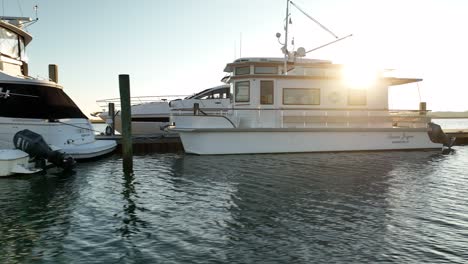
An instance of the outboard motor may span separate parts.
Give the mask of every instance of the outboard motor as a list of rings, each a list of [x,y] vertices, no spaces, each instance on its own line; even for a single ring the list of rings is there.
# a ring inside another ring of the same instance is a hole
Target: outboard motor
[[[454,143],[456,138],[454,137],[450,137],[446,134],[443,131],[440,125],[431,122],[428,124],[429,128],[428,134],[431,141],[435,143],[439,143],[446,147],[450,148],[452,147]]]
[[[45,159],[46,160],[58,167],[67,170],[72,169],[76,163],[74,159],[70,156],[66,155],[59,151],[53,151],[47,144],[44,140],[42,136],[32,131],[26,129],[16,133],[13,138],[13,142],[16,148],[21,150],[29,154],[33,158],[37,161],[45,163]]]

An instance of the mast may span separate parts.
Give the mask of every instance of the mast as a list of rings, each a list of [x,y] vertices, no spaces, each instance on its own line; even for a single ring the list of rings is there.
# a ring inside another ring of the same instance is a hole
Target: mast
[[[283,51],[285,56],[284,59],[284,74],[287,75],[287,70],[288,52],[288,33],[289,15],[289,1],[291,0],[286,0],[287,4],[286,10],[285,27],[285,36],[284,49]]]

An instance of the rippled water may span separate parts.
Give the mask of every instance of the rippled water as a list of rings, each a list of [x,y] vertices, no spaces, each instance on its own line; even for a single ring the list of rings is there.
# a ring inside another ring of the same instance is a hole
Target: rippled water
[[[456,147],[456,151],[446,156],[436,151],[388,152],[214,156],[196,156],[172,154],[160,154],[136,156],[134,162],[135,176],[123,176],[121,158],[114,156],[96,162],[80,163],[74,174],[52,174],[0,179],[0,263],[285,263],[339,262],[344,263],[388,262],[403,263],[466,263],[468,256],[468,147]]]

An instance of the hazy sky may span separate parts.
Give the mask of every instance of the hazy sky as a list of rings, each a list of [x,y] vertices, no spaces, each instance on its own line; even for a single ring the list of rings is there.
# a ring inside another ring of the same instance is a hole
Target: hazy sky
[[[39,5],[39,21],[27,29],[35,37],[27,50],[30,61],[30,75],[47,77],[47,64],[59,64],[59,81],[69,95],[86,114],[100,109],[94,101],[100,99],[118,97],[118,74],[131,74],[131,96],[151,95],[190,94],[205,88],[220,84],[225,64],[240,56],[240,49],[243,57],[281,57],[280,47],[275,36],[276,31],[283,33],[283,22],[285,15],[286,0],[165,0],[2,0],[3,14],[10,16],[34,16],[33,5]],[[398,70],[399,76],[424,78],[419,86],[422,100],[427,102],[428,109],[457,111],[468,110],[468,84],[464,78],[468,69],[468,37],[465,29],[468,24],[468,0],[294,0],[296,4],[340,36],[352,33],[353,37],[336,44],[308,54],[308,58],[330,59],[337,63],[368,65]],[[333,40],[331,36],[291,6],[292,23],[290,35],[294,36],[296,47],[303,46],[308,50]],[[419,101],[418,87],[414,84],[403,86],[396,86],[390,89],[390,106],[395,109],[417,108]]]

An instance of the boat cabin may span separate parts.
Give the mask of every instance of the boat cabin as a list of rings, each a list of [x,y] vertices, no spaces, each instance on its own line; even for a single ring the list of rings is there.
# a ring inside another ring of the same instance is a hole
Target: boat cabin
[[[302,108],[315,109],[359,109],[388,110],[388,86],[421,81],[421,79],[407,79],[383,77],[383,73],[378,73],[372,78],[373,82],[356,86],[348,81],[345,75],[345,66],[337,64],[333,64],[329,61],[299,58],[294,62],[287,62],[287,74],[284,74],[284,58],[242,58],[226,65],[225,72],[230,74],[229,82],[231,86],[234,106],[241,107],[294,109]]]
[[[230,74],[226,81],[231,87],[231,103],[240,127],[351,127],[370,126],[381,127],[404,126],[426,126],[426,119],[420,118],[396,120],[389,109],[388,98],[388,86],[397,85],[421,81],[421,79],[386,77],[384,72],[374,72],[367,82],[353,82],[357,75],[347,76],[347,69],[344,65],[334,64],[330,61],[301,58],[295,58],[295,62],[288,62],[285,70],[284,58],[242,58],[226,65],[225,72]]]

